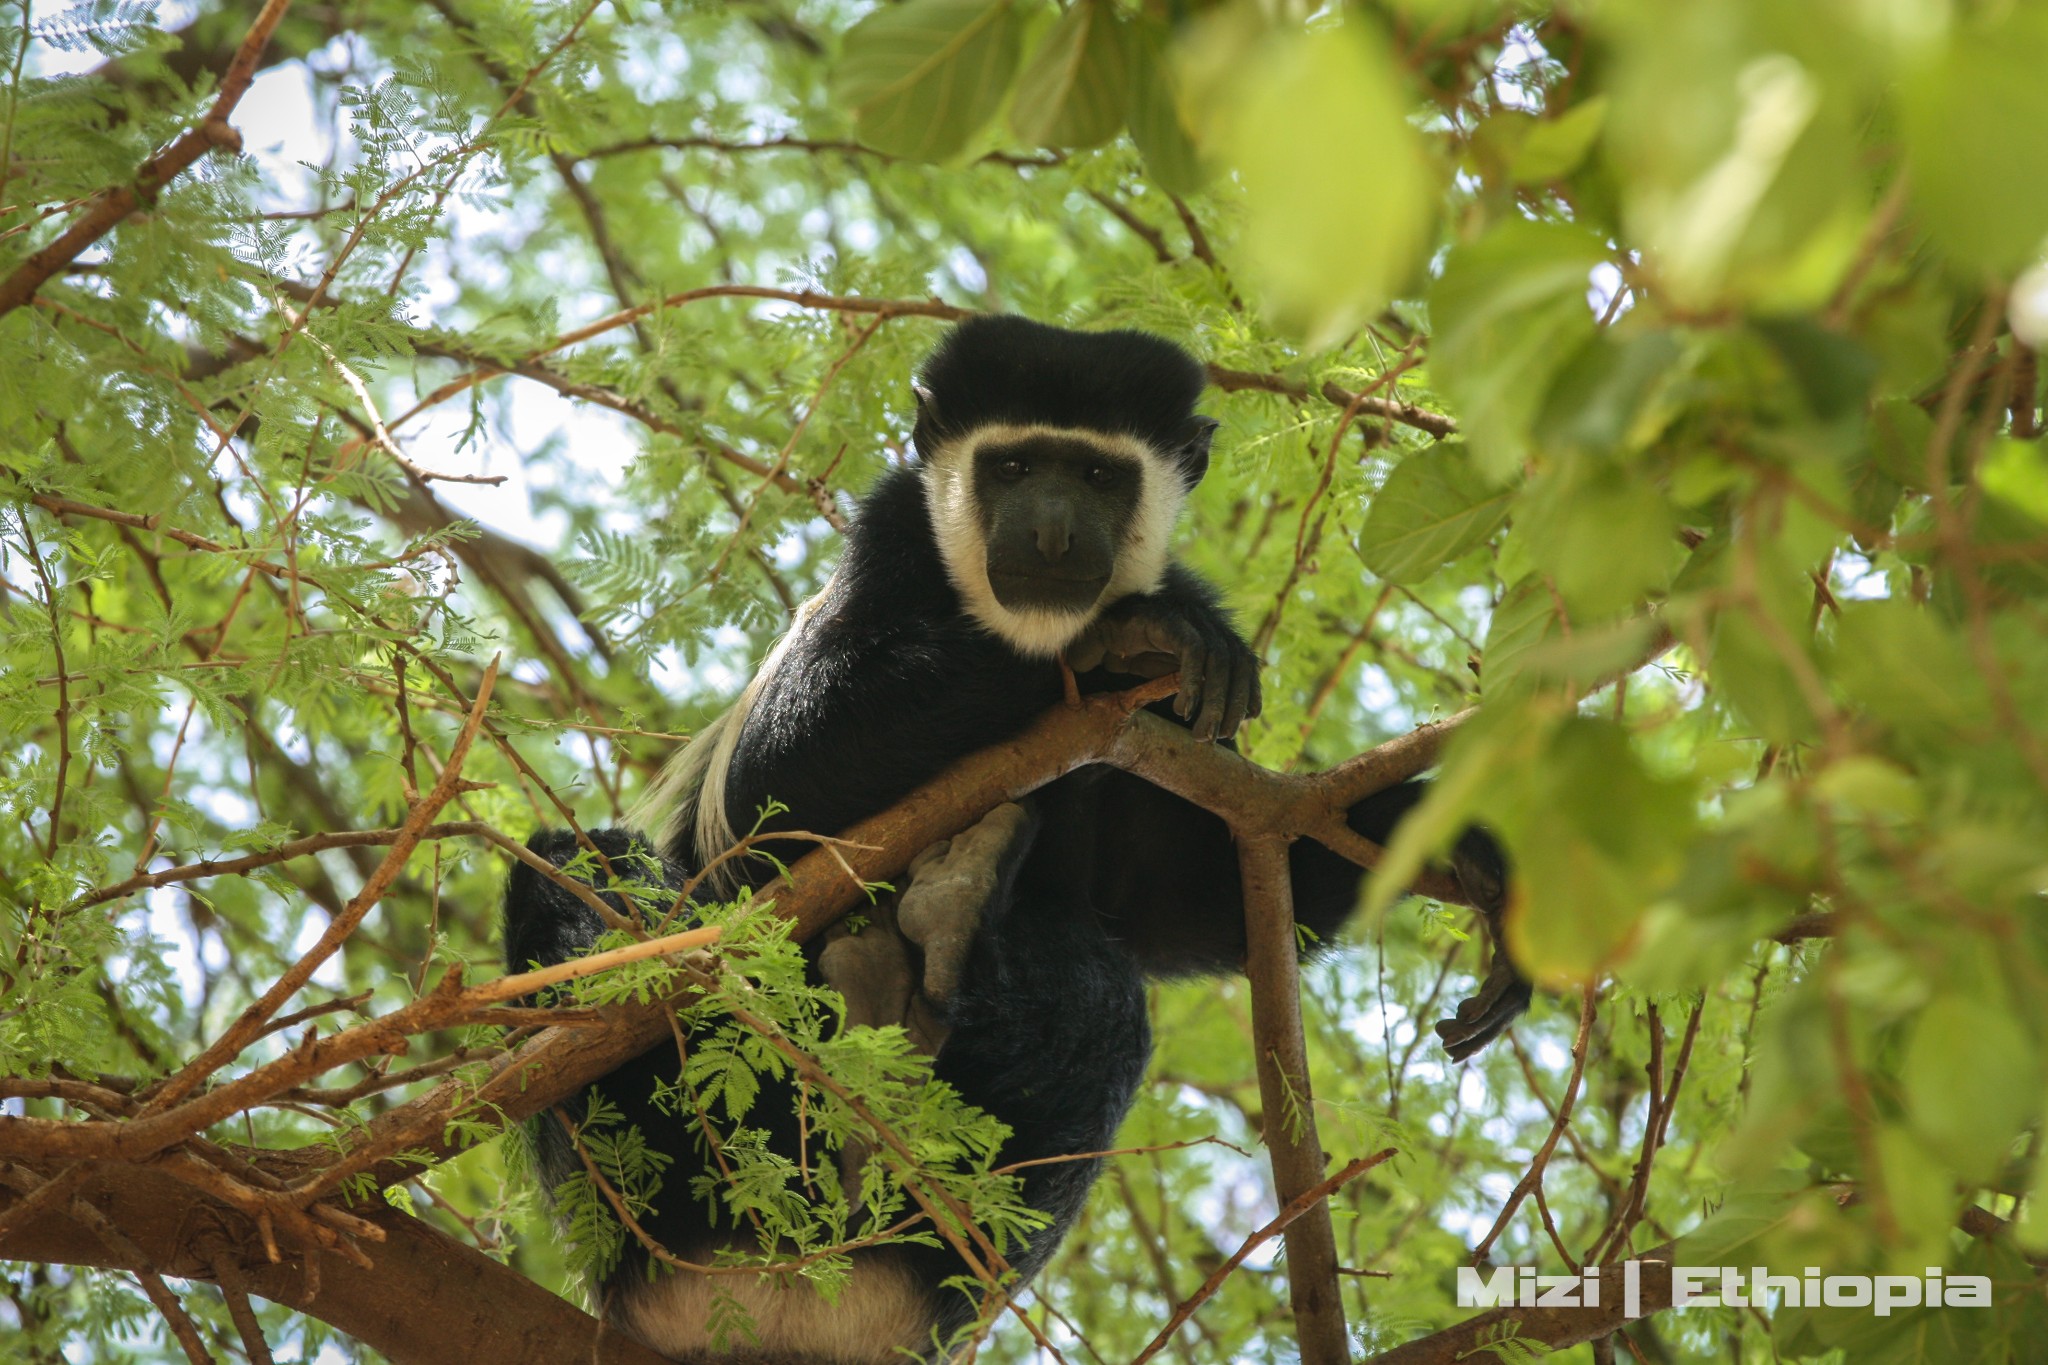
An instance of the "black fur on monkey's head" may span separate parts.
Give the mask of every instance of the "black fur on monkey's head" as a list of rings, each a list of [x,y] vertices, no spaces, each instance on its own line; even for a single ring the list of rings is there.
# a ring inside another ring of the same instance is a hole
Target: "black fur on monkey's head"
[[[1014,315],[987,315],[957,323],[925,361],[914,384],[919,408],[912,439],[920,459],[931,460],[944,444],[987,426],[1046,426],[1136,437],[1173,464],[1186,488],[1194,488],[1206,471],[1215,420],[1193,412],[1207,378],[1202,365],[1181,347],[1161,337],[1134,330],[1083,332],[1056,327]]]

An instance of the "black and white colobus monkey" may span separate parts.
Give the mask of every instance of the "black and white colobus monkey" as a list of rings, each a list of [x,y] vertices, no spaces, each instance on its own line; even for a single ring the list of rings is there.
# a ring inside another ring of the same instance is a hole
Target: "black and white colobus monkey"
[[[887,472],[857,508],[837,570],[726,714],[692,743],[654,793],[653,836],[676,878],[727,848],[772,797],[789,808],[771,827],[833,833],[894,803],[958,758],[1015,735],[1063,696],[1057,656],[1113,661],[1147,651],[1171,655],[1182,680],[1173,711],[1201,737],[1226,739],[1259,705],[1255,660],[1206,584],[1171,558],[1169,542],[1186,496],[1205,473],[1215,420],[1195,414],[1204,369],[1177,345],[1137,331],[1073,332],[1003,315],[958,324],[920,370],[913,464]],[[1002,1162],[1110,1149],[1151,1053],[1142,986],[1146,979],[1241,971],[1246,947],[1235,848],[1221,819],[1124,772],[1094,766],[1066,776],[954,842],[955,861],[980,859],[965,931],[920,933],[912,919],[925,868],[903,896],[904,935],[925,945],[924,989],[942,1026],[933,1071],[1012,1129]],[[836,1304],[770,1277],[723,1277],[754,1318],[759,1345],[712,1355],[704,1319],[714,1291],[692,1274],[647,1275],[645,1256],[632,1245],[606,1291],[609,1315],[657,1349],[686,1360],[855,1362],[901,1360],[972,1319],[972,1304],[940,1283],[962,1269],[947,1250],[897,1246],[855,1252],[854,1281]],[[647,1229],[676,1255],[703,1262],[733,1235],[690,1188],[699,1141],[692,1124],[647,1102],[656,1080],[674,1080],[675,1051],[659,1047],[600,1083],[647,1141],[675,1157]],[[590,909],[521,866],[507,887],[506,950],[512,969],[574,956],[601,932]],[[1328,942],[1357,901],[1358,868],[1306,839],[1291,852],[1297,920]],[[1023,1197],[1053,1220],[1011,1264],[1026,1277],[1042,1266],[1081,1209],[1099,1163],[1078,1160],[1026,1168]],[[1478,1050],[1527,1005],[1529,991],[1500,952],[1482,993],[1437,1028],[1454,1059]],[[1492,920],[1502,904],[1504,870],[1494,844],[1476,831],[1461,840],[1453,866]],[[1365,799],[1348,813],[1355,831],[1382,844],[1423,791],[1414,781]],[[553,1184],[581,1168],[558,1128],[540,1125],[542,1175]],[[543,832],[532,847],[559,864],[576,853],[570,836]],[[1084,692],[1128,686],[1135,680],[1096,666],[1079,677]],[[626,852],[635,836],[614,829],[596,836],[607,854]],[[754,1114],[775,1131],[774,1097],[763,1096]],[[794,1115],[771,1138],[797,1151]]]

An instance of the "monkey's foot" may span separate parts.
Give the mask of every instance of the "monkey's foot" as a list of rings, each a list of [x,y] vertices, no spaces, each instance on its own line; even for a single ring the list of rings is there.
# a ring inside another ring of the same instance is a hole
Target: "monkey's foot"
[[[1531,986],[1513,966],[1503,943],[1502,920],[1507,904],[1507,868],[1504,854],[1492,836],[1477,828],[1466,831],[1453,851],[1450,865],[1468,900],[1481,913],[1493,950],[1492,966],[1477,995],[1460,1003],[1454,1017],[1433,1026],[1451,1058],[1459,1062],[1481,1050],[1500,1035],[1530,1004]]]
[[[955,992],[984,909],[997,893],[1007,865],[1030,823],[1024,806],[1008,803],[995,807],[975,825],[951,839],[933,844],[916,858],[909,869],[910,879],[898,902],[897,916],[905,937],[924,951],[923,996],[935,1006],[943,1007]]]
[[[886,905],[877,907],[859,931],[853,931],[843,919],[828,928],[817,961],[823,983],[840,994],[845,1003],[844,1027],[912,1026],[914,984],[908,947]],[[850,1138],[838,1152],[839,1177],[849,1198],[859,1200],[864,1167],[874,1151],[872,1142]]]
[[[845,1026],[885,1027],[905,1022],[914,985],[909,954],[903,936],[882,906],[858,932],[848,928],[844,919],[834,924],[825,932],[825,942],[818,958],[818,968],[825,985],[838,992],[845,1001]]]
[[[1531,999],[1531,986],[1512,965],[1505,953],[1496,949],[1492,966],[1477,995],[1459,1003],[1454,1018],[1437,1022],[1434,1029],[1452,1060],[1461,1061],[1481,1050],[1505,1031],[1509,1024],[1527,1008]]]

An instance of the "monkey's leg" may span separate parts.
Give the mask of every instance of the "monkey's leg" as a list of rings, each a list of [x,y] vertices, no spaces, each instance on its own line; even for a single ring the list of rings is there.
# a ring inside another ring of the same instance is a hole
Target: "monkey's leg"
[[[905,925],[940,906],[924,900],[950,885],[958,894],[944,897],[946,933],[930,932],[926,979],[950,1032],[934,1063],[934,1076],[1011,1129],[997,1164],[1021,1163],[1022,1203],[1049,1216],[1050,1224],[1004,1252],[1011,1266],[1027,1278],[1043,1264],[1084,1204],[1100,1162],[1086,1155],[1111,1147],[1151,1051],[1143,988],[1135,960],[1105,927],[1087,886],[1096,813],[1085,784],[1065,779],[1012,808],[1002,808],[931,858],[902,908]],[[926,1272],[939,1281],[963,1271],[952,1249],[941,1247],[918,1252]],[[971,905],[980,909],[963,955],[952,932]],[[965,1296],[953,1296],[947,1310],[970,1306]]]
[[[987,909],[945,1010],[950,1031],[933,1073],[1011,1129],[997,1164],[1022,1163],[1022,1203],[1048,1216],[1051,1223],[1005,1253],[1012,1267],[1027,1278],[1041,1268],[1082,1209],[1101,1162],[1087,1154],[1110,1149],[1151,1054],[1143,985],[1133,959],[1107,935],[1091,904],[1065,887],[1039,885],[1028,868],[1013,888],[1001,888]],[[940,1276],[960,1273],[958,1264],[946,1264]],[[953,1254],[941,1248],[936,1259],[949,1262]]]
[[[845,1003],[844,1026],[878,1028],[907,1023],[913,987],[910,953],[889,905],[876,906],[858,932],[849,929],[843,918],[828,929],[817,961],[823,983],[840,993]],[[862,1169],[874,1152],[873,1143],[850,1139],[838,1153],[842,1186],[849,1198],[858,1202]]]
[[[857,931],[848,928],[844,919],[827,929],[817,963],[824,983],[841,994],[846,1004],[845,1021],[846,1027],[884,1027],[905,1022],[913,985],[909,952],[892,909],[885,902],[865,915],[867,922]]]
[[[655,1239],[685,1255],[691,1255],[709,1233],[698,1203],[688,1198],[690,1171],[687,1159],[699,1140],[693,1122],[652,1099],[658,1085],[673,1086],[681,1066],[673,1046],[654,1048],[627,1062],[564,1104],[572,1122],[580,1121],[597,1096],[640,1133],[649,1149],[686,1159],[668,1182],[673,1194],[639,1220]],[[503,924],[507,969],[516,972],[561,962],[587,951],[605,932],[604,922],[590,905],[522,861],[513,866],[506,883]],[[685,869],[658,857],[643,836],[625,829],[599,828],[587,833],[617,876],[655,883],[673,894],[686,883]],[[563,1182],[583,1174],[583,1160],[559,1118],[552,1113],[535,1116],[523,1126],[543,1189],[550,1201]],[[578,858],[583,844],[571,830],[544,830],[533,835],[527,847],[558,868]],[[628,1255],[614,1275],[621,1283],[634,1277],[630,1266],[645,1263],[629,1236]],[[632,919],[639,913],[619,892],[599,893],[614,910]],[[662,895],[646,903],[657,913],[667,911],[673,895]],[[581,880],[603,882],[602,869],[594,869]]]
[[[508,972],[526,972],[532,964],[550,966],[581,954],[604,933],[603,921],[585,902],[523,863],[515,863],[507,879],[503,913],[504,944]],[[676,870],[657,859],[651,846],[636,832],[613,827],[588,831],[589,840],[603,854],[617,876],[661,881],[672,886],[681,885]],[[542,830],[531,837],[527,847],[558,868],[574,859],[583,848],[573,831]],[[606,892],[605,901],[630,918],[634,912],[617,894]]]
[[[1460,1002],[1452,1018],[1440,1021],[1433,1027],[1452,1060],[1461,1061],[1484,1048],[1530,1005],[1531,984],[1516,970],[1505,949],[1502,924],[1507,904],[1508,879],[1505,857],[1497,842],[1482,829],[1467,829],[1451,852],[1450,867],[1484,924],[1492,952],[1490,967],[1476,995]],[[1412,779],[1359,802],[1348,814],[1348,822],[1357,832],[1383,845],[1390,841],[1401,818],[1423,798],[1427,783]]]
[[[903,1024],[917,1050],[935,1056],[946,1040],[945,1008],[954,993],[984,911],[1013,870],[1031,819],[1023,807],[1008,802],[956,837],[932,844],[911,863],[905,887],[893,904],[884,901],[865,916],[867,922],[857,933],[846,928],[843,920],[827,931],[819,960],[820,976],[845,999],[847,1026]]]
[[[900,897],[896,916],[906,938],[923,951],[922,992],[926,1003],[941,1012],[955,993],[984,910],[993,900],[1014,863],[1013,853],[1030,828],[1031,817],[1022,805],[1009,802],[996,807],[972,827],[925,850],[910,866],[910,882]],[[930,1039],[933,1052],[945,1041],[942,1030]]]
[[[903,1025],[916,1049],[935,1058],[947,1040],[946,1006],[955,992],[984,910],[1000,892],[1006,875],[1012,872],[1031,821],[1023,806],[1001,805],[963,833],[928,847],[910,866],[907,884],[893,906],[885,902],[873,908],[859,932],[849,930],[843,920],[829,929],[818,962],[821,978],[844,998],[846,1027]],[[857,1189],[858,1174],[873,1150],[867,1143],[850,1143],[841,1153],[841,1174],[849,1193]],[[921,970],[913,960],[913,945],[922,957]]]

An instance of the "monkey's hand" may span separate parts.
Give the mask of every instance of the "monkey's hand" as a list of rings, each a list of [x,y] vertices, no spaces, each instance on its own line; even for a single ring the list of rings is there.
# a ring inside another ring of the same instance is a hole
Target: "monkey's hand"
[[[1107,608],[1065,652],[1069,666],[1078,674],[1097,668],[1150,679],[1178,672],[1179,684],[1174,710],[1200,740],[1229,739],[1246,718],[1257,716],[1262,708],[1257,659],[1219,608],[1203,600],[1162,593],[1129,596]]]
[[[1493,950],[1491,967],[1477,994],[1459,1003],[1453,1018],[1438,1022],[1434,1028],[1452,1060],[1461,1061],[1481,1050],[1506,1030],[1507,1026],[1529,1006],[1532,986],[1513,965],[1505,946],[1502,923],[1507,901],[1505,860],[1496,842],[1482,831],[1471,830],[1462,837],[1452,857],[1452,869],[1474,906],[1480,910]]]

